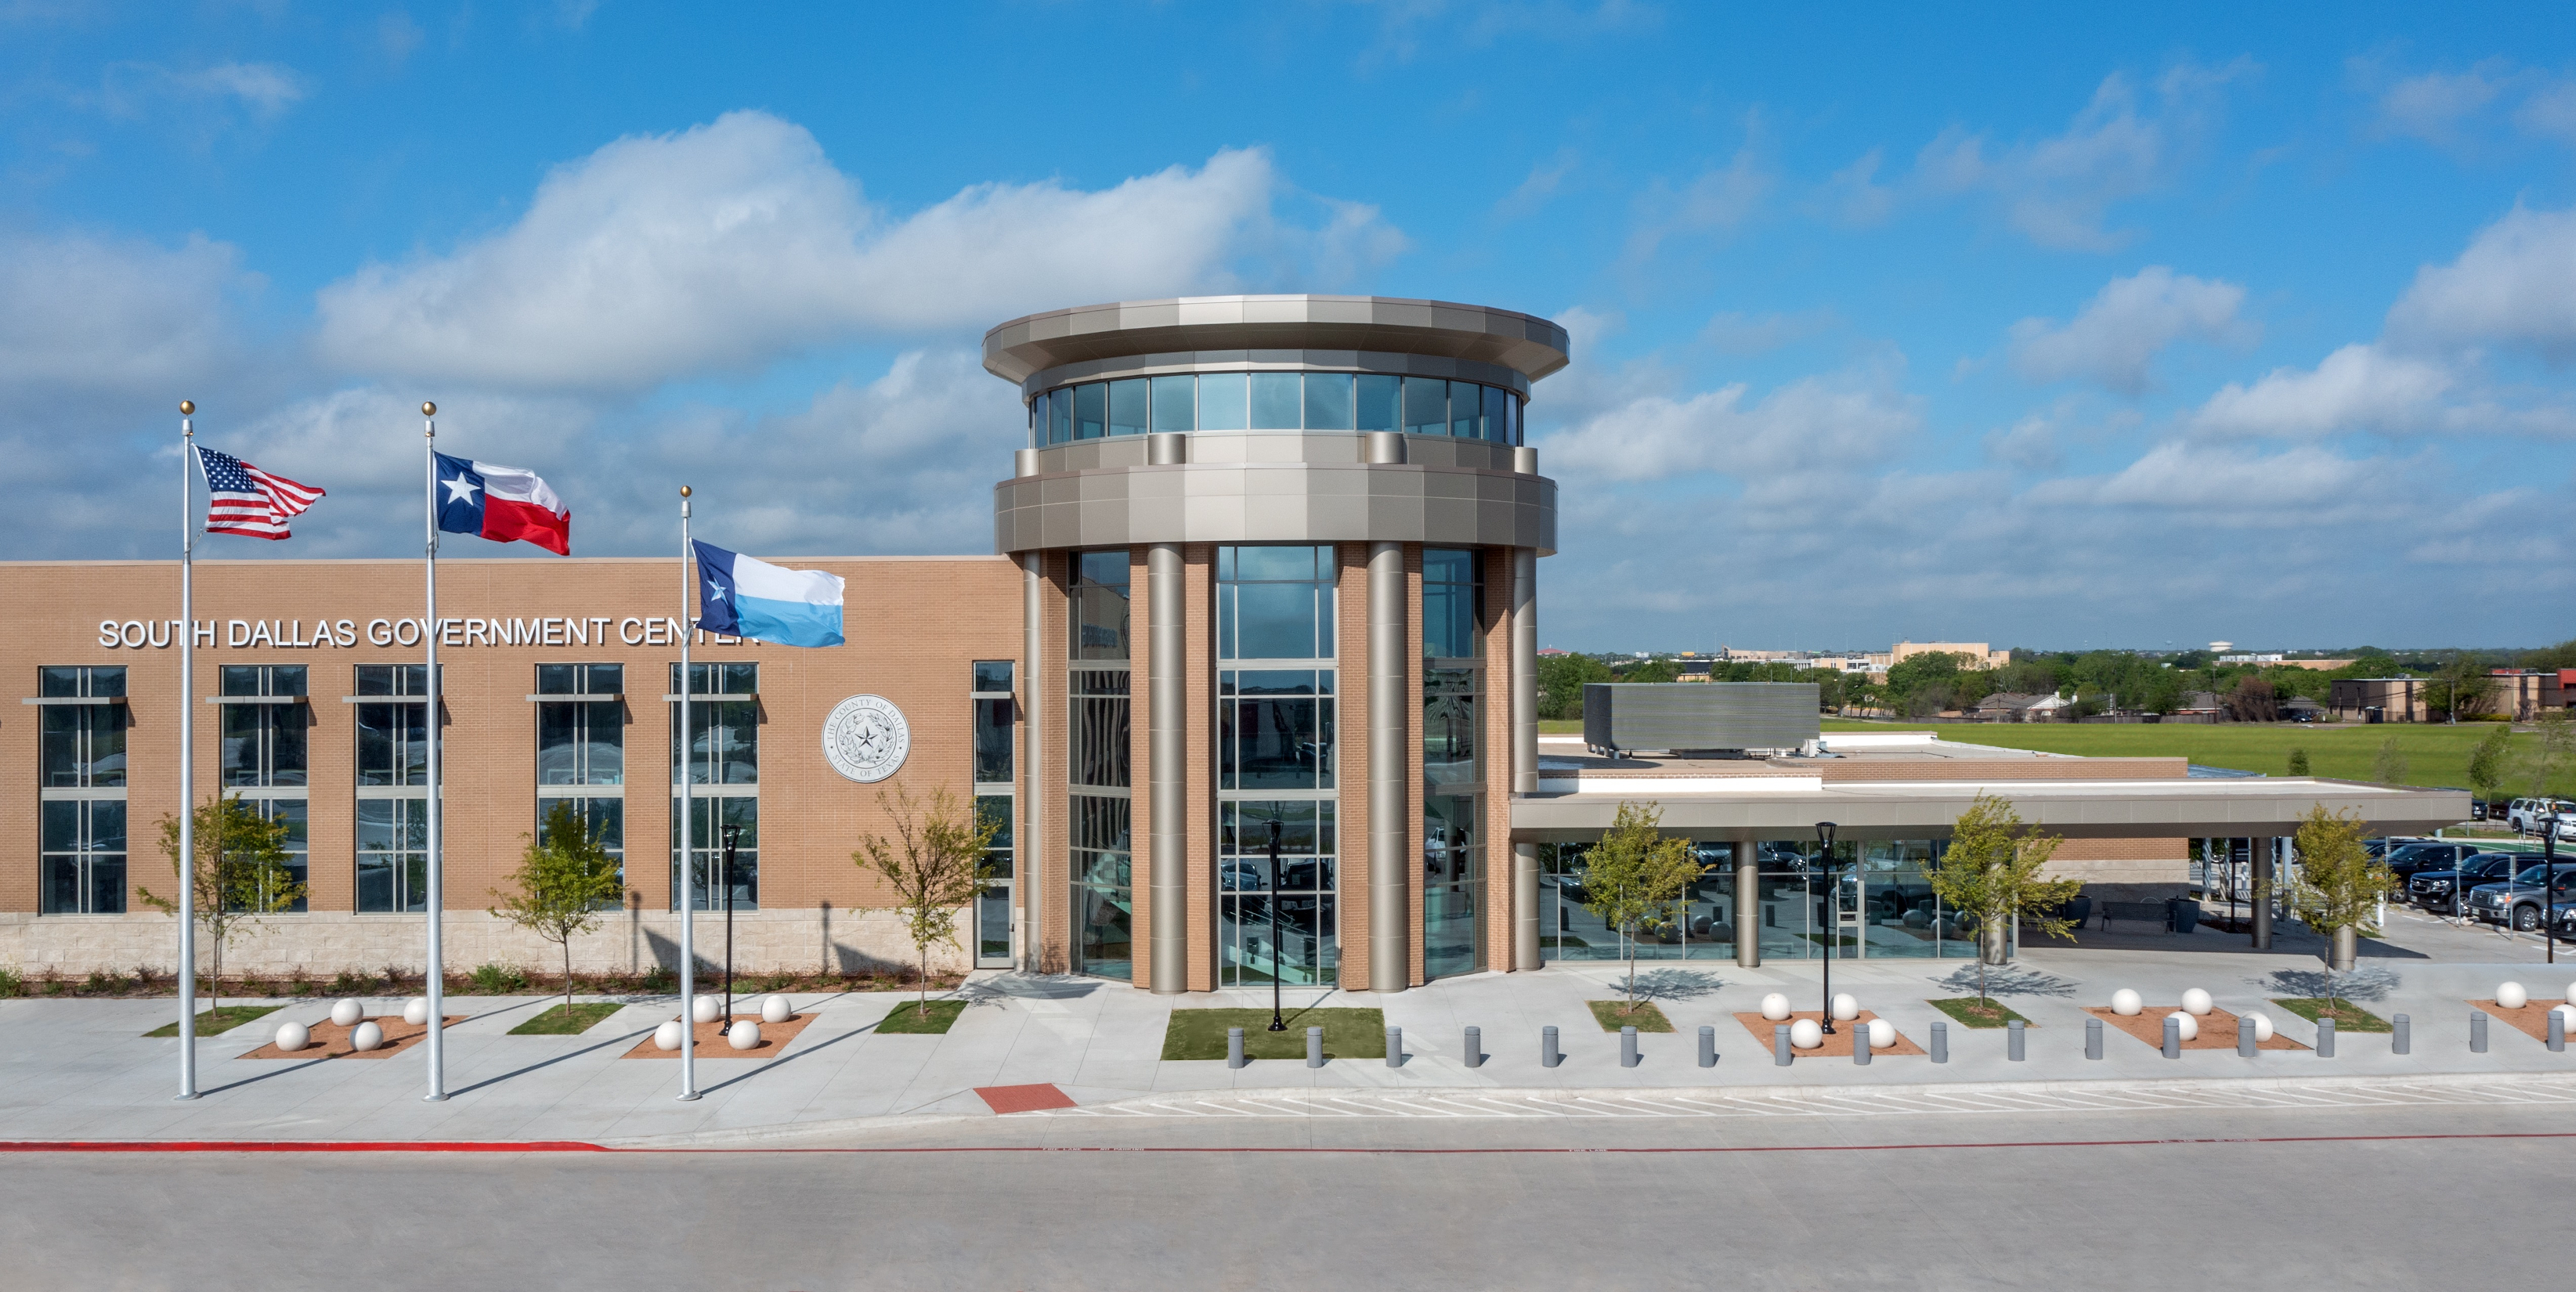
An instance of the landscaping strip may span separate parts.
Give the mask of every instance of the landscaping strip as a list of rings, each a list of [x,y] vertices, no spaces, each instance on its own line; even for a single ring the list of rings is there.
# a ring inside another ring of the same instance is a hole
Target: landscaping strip
[[[224,1006],[200,1012],[195,1015],[194,1031],[198,1037],[210,1037],[224,1033],[283,1008],[284,1004],[259,1006]],[[180,1024],[175,1020],[142,1035],[148,1038],[176,1038]]]

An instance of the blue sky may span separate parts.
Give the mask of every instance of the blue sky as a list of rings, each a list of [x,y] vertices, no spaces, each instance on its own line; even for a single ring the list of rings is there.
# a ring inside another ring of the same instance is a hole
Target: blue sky
[[[21,558],[168,555],[176,400],[196,398],[206,441],[332,491],[287,545],[216,539],[221,555],[392,555],[417,550],[417,402],[440,402],[442,448],[539,469],[574,508],[576,552],[634,555],[674,548],[671,486],[693,482],[714,540],[769,556],[987,550],[990,492],[1021,432],[1012,390],[977,366],[982,329],[1015,314],[1099,300],[1234,291],[1355,291],[1476,301],[1553,316],[1576,336],[1576,364],[1538,387],[1529,422],[1563,502],[1562,552],[1543,565],[1543,638],[1567,648],[1877,646],[1901,637],[2041,646],[2534,644],[2568,638],[2576,415],[2576,25],[2544,8],[2290,6],[1946,12],[1628,3],[875,6],[0,4],[0,427],[20,482],[0,537]]]

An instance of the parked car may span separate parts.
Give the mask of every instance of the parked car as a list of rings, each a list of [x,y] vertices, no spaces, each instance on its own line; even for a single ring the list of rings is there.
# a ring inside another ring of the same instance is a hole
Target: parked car
[[[2480,884],[2468,890],[2466,904],[2468,911],[2484,923],[2509,924],[2515,929],[2527,931],[2539,928],[2543,922],[2543,882],[2547,881],[2549,909],[2554,911],[2560,903],[2576,897],[2576,864],[2561,864],[2553,868],[2545,864],[2528,867],[2506,882]]]
[[[2576,802],[2543,798],[2517,798],[2508,805],[2506,822],[2518,834],[2535,832],[2541,828],[2541,818],[2553,811],[2563,819],[2570,816],[2576,816]]]
[[[2423,872],[2454,869],[2464,860],[2481,852],[2480,848],[2473,844],[2447,842],[2413,841],[2399,843],[2380,858],[2400,880],[2405,880]]]
[[[2477,885],[2504,879],[2529,864],[2529,853],[2479,853],[2464,860],[2454,869],[2421,871],[2405,879],[2405,897],[2420,907],[2439,914],[2457,915],[2462,913],[2460,899],[2463,893]]]

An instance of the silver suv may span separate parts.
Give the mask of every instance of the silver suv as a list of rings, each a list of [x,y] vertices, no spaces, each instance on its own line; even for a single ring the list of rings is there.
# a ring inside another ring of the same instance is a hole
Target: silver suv
[[[2542,819],[2553,811],[2561,817],[2562,837],[2566,836],[2567,818],[2576,817],[2576,802],[2546,798],[2519,798],[2512,801],[2507,811],[2507,824],[2518,834],[2532,833],[2542,830]]]

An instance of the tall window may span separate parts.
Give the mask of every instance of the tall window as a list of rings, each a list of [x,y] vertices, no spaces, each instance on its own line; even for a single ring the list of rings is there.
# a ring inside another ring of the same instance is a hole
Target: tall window
[[[1481,653],[1482,589],[1479,553],[1461,549],[1425,549],[1423,582],[1424,670],[1424,801],[1425,895],[1423,939],[1426,976],[1435,978],[1479,971],[1486,963],[1481,919],[1485,877],[1480,821],[1480,672],[1474,660]]]
[[[424,910],[427,902],[427,811],[428,671],[426,665],[358,665],[356,671],[357,704],[356,829],[356,909],[362,912],[404,912]],[[423,697],[408,700],[376,697]]]
[[[684,890],[693,896],[697,909],[723,909],[726,894],[715,886],[722,871],[727,830],[732,829],[736,847],[730,881],[735,909],[757,909],[758,743],[758,663],[694,663],[689,666],[690,714],[685,760],[680,741],[680,669],[671,665],[672,773],[671,857],[674,910]],[[684,762],[691,789],[690,815],[693,848],[686,890],[681,879],[679,802],[676,792]]]
[[[1330,545],[1220,547],[1217,551],[1216,611],[1218,663],[1215,766],[1220,822],[1220,979],[1226,985],[1327,982],[1338,973],[1338,887],[1335,807],[1336,558]],[[1278,847],[1276,867],[1270,853],[1275,831]]]
[[[1132,980],[1132,812],[1129,555],[1122,550],[1076,553],[1072,572],[1068,694],[1070,855],[1076,972]]]
[[[974,803],[980,820],[1000,825],[985,856],[987,877],[980,888],[976,910],[977,961],[979,966],[1006,967],[1011,963],[1010,919],[1016,885],[1016,852],[1011,835],[1014,816],[1015,661],[973,661],[970,702],[973,712]]]
[[[580,817],[593,837],[616,859],[623,882],[624,734],[628,711],[623,701],[623,666],[618,664],[541,664],[536,667],[537,747],[536,834],[558,805],[569,805]]]
[[[120,666],[60,666],[39,669],[39,833],[41,908],[43,914],[119,914],[126,906],[126,746],[125,669]]]
[[[292,882],[302,886],[309,878],[308,807],[308,733],[312,724],[305,665],[225,665],[220,670],[222,784],[226,793],[236,795],[262,817],[285,824],[288,857],[283,866]],[[288,910],[307,910],[305,899],[298,898]]]

